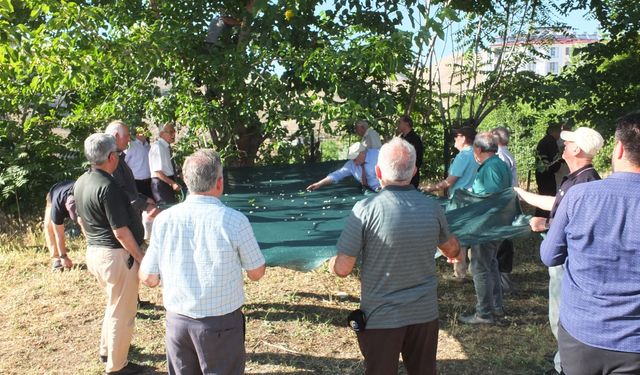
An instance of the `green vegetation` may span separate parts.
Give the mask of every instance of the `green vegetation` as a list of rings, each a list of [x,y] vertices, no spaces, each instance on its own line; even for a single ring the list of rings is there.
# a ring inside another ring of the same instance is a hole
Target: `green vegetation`
[[[98,346],[105,296],[84,264],[84,241],[76,239],[70,242],[70,256],[76,265],[73,270],[61,273],[51,273],[47,253],[42,246],[41,224],[32,224],[26,229],[11,228],[0,236],[0,329],[4,333],[0,345],[0,374],[100,374],[104,371],[98,359]],[[346,325],[347,313],[358,306],[359,284],[356,276],[341,279],[329,273],[325,266],[313,272],[303,273],[282,268],[268,268],[265,277],[258,282],[246,282],[247,301],[243,310],[247,318],[247,374],[362,374],[363,366],[355,335]],[[507,317],[502,325],[487,327],[464,326],[457,323],[457,317],[473,310],[475,299],[472,282],[461,284],[450,279],[451,266],[438,259],[440,323],[438,358],[438,373],[467,375],[491,373],[520,375],[537,374],[551,367],[544,357],[553,351],[554,341],[547,323],[547,273],[537,254],[539,235],[515,241],[516,255],[512,277],[518,290],[506,298]],[[164,341],[164,312],[160,290],[140,287],[141,298],[152,302],[154,306],[139,311],[130,356],[132,360],[149,366],[148,374],[166,372]]]

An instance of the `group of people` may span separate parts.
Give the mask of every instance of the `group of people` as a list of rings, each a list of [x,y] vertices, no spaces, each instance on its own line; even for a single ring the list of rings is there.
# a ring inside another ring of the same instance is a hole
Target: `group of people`
[[[116,177],[120,163],[126,163],[120,155],[119,137],[106,132],[89,135],[83,147],[91,168],[71,186],[57,186],[47,196],[53,230],[48,235],[55,239],[61,213],[51,208],[58,201],[69,212],[74,208],[87,241],[87,267],[108,295],[98,352],[108,374],[136,374],[143,368],[127,360],[133,330],[139,281],[152,288],[162,284],[166,321],[167,366],[170,374],[202,373],[243,374],[245,364],[243,271],[255,282],[265,274],[265,262],[247,217],[219,201],[224,189],[223,167],[218,153],[202,149],[187,157],[181,172],[190,193],[185,200],[157,214],[146,253],[141,215]],[[565,145],[562,156],[570,171],[554,198],[514,188],[523,200],[551,212],[550,219],[535,217],[530,221],[533,231],[549,231],[539,250],[556,286],[550,285],[550,322],[554,313],[560,352],[558,374],[640,373],[640,268],[637,261],[640,251],[640,114],[631,114],[618,121],[612,158],[614,174],[600,182],[590,161],[604,143],[599,134],[588,127],[560,133]],[[455,236],[450,233],[442,207],[414,186],[423,144],[412,129],[411,119],[404,115],[396,123],[401,136],[382,144],[378,134],[361,121],[355,129],[364,139],[349,148],[349,160],[342,168],[308,187],[311,191],[351,175],[372,192],[354,206],[337,241],[336,256],[329,260],[329,269],[341,278],[350,274],[360,258],[361,306],[353,315],[360,317],[354,327],[367,374],[397,374],[400,354],[409,374],[435,374],[438,337],[437,275],[434,255],[438,248],[454,266],[461,264],[466,256]],[[423,189],[427,191],[465,189],[481,195],[492,194],[516,185],[515,163],[507,148],[508,132],[502,128],[478,134],[469,126],[455,130],[455,145],[460,151],[444,180]],[[460,317],[462,324],[491,324],[504,313],[498,252],[500,240],[471,247],[470,264],[477,300],[474,314]],[[56,253],[64,267],[72,266],[63,245]],[[164,178],[155,176],[174,190],[175,180],[165,173]]]

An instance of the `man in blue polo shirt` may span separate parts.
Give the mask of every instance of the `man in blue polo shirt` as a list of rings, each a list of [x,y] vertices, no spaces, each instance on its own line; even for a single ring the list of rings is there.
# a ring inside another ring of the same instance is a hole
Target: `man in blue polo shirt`
[[[542,261],[549,267],[564,264],[565,270],[561,288],[562,296],[558,334],[559,347],[562,359],[562,370],[567,374],[640,374],[640,184],[640,113],[633,113],[618,120],[615,136],[615,144],[611,159],[614,173],[606,179],[577,185],[567,192],[559,205],[547,236],[540,248]]]

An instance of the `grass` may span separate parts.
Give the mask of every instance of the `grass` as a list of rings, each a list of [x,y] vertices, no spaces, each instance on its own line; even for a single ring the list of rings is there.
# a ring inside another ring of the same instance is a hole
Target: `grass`
[[[50,272],[47,252],[41,245],[42,237],[36,224],[25,230],[9,230],[0,237],[0,374],[101,374],[103,370],[97,352],[104,301],[102,292],[84,264],[84,244],[82,240],[70,241],[70,255],[76,266],[73,270],[61,273]],[[355,335],[345,325],[347,313],[358,306],[359,282],[353,275],[343,280],[331,275],[325,266],[312,272],[304,273],[276,267],[267,269],[267,275],[258,282],[246,282],[247,301],[244,310],[247,320],[247,374],[362,374],[363,366]],[[508,315],[503,325],[486,327],[464,326],[457,323],[456,317],[473,311],[475,297],[472,283],[460,284],[449,280],[450,268],[443,260],[438,260],[440,323],[438,363],[439,374],[538,374],[551,366],[543,357],[554,351],[555,344],[547,323],[547,272],[538,259],[538,237],[532,236],[515,241],[516,259],[512,276],[518,290],[504,300]],[[130,356],[132,360],[149,366],[148,374],[166,374],[164,343],[164,315],[160,290],[140,287],[141,298],[153,302],[153,307],[139,311]],[[348,293],[346,298],[337,298],[338,292]]]

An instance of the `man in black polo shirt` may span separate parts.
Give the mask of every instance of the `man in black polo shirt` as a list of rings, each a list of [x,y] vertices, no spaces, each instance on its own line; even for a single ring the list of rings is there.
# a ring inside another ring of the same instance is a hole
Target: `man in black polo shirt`
[[[592,159],[605,143],[598,131],[584,127],[580,127],[575,132],[567,131],[562,131],[560,138],[564,140],[565,147],[562,156],[569,168],[570,174],[564,177],[559,190],[555,197],[530,193],[518,188],[513,188],[524,201],[540,209],[550,211],[550,218],[538,217],[533,217],[530,222],[532,230],[538,232],[543,232],[547,230],[564,195],[573,185],[601,179],[592,164]],[[552,331],[556,339],[559,319],[560,289],[562,278],[564,271],[564,265],[549,267],[549,319]],[[554,369],[550,370],[549,374],[562,373],[560,355],[557,351],[554,360]]]
[[[135,315],[137,308],[138,283],[137,272],[143,256],[140,246],[143,242],[143,231],[142,224],[131,205],[127,196],[111,175],[116,169],[119,161],[115,137],[99,132],[88,137],[84,144],[85,154],[92,168],[77,180],[74,190],[78,215],[81,219],[82,228],[87,240],[87,248],[86,261],[88,269],[97,279],[99,284],[106,291],[107,301],[101,336],[99,354],[106,367],[106,374],[135,374],[143,370],[141,366],[128,362],[127,358],[133,332]]]
[[[397,121],[396,125],[398,130],[402,134],[399,136],[408,142],[415,148],[416,154],[416,166],[417,170],[410,183],[417,189],[420,181],[420,169],[423,162],[423,155],[424,151],[423,144],[420,138],[417,134],[413,129],[413,122],[410,116],[405,115],[400,117]]]

